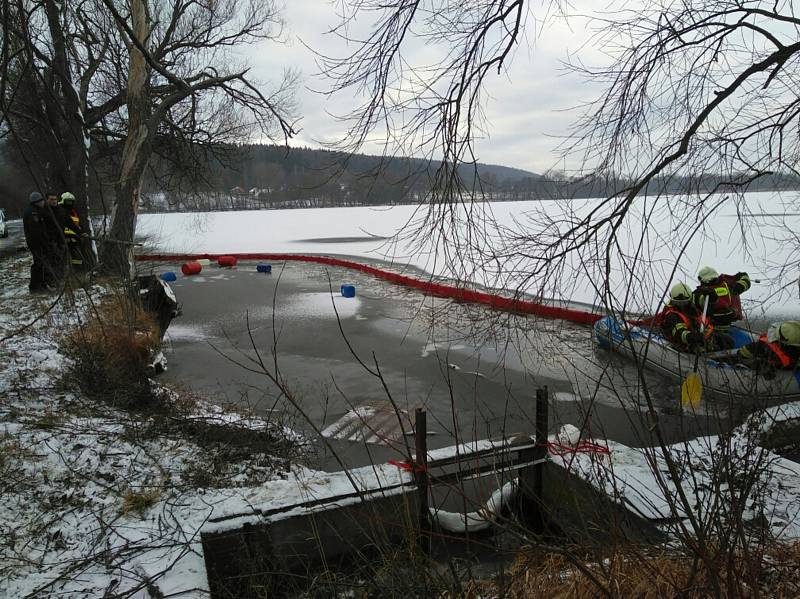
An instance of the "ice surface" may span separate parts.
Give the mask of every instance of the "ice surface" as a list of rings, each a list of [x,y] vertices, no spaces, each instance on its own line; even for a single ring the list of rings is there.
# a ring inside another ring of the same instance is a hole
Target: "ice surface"
[[[336,319],[337,315],[341,319],[354,317],[358,312],[361,305],[361,300],[358,296],[351,298],[346,298],[339,295],[326,292],[297,294],[293,303],[282,302],[278,308],[278,315],[291,318],[306,317],[324,319]]]
[[[711,473],[723,446],[739,469],[756,472],[755,463],[766,465],[753,488],[760,488],[760,502],[751,495],[744,515],[745,521],[766,516],[772,533],[783,541],[800,539],[800,465],[747,443],[741,431],[730,439],[713,436],[700,438],[666,447],[684,478],[680,484],[692,507],[712,505],[715,494],[715,482]],[[668,474],[665,457],[659,448],[632,448],[616,442],[603,442],[610,449],[610,454],[569,452],[550,455],[555,463],[576,474],[644,518],[659,522],[668,527],[671,520],[686,518],[686,513],[677,498],[677,487]],[[727,496],[728,482],[718,480],[720,495]]]
[[[496,222],[500,228],[488,228],[485,246],[458,255],[454,261],[456,249],[428,234],[409,243],[399,240],[394,244],[378,240],[340,241],[365,237],[365,233],[389,238],[429,208],[414,206],[337,208],[179,214],[140,214],[136,234],[147,237],[155,253],[231,253],[240,252],[311,253],[384,260],[402,266],[410,265],[434,274],[467,280],[496,288],[517,288],[564,300],[593,304],[600,302],[602,263],[590,267],[586,252],[568,259],[563,270],[530,278],[533,265],[523,248],[515,248],[516,235],[552,235],[595,209],[599,200],[577,200],[570,202],[503,202],[478,205],[481,216]],[[746,310],[757,317],[800,313],[800,300],[794,238],[800,219],[794,204],[798,199],[798,193],[748,193],[744,205],[724,196],[713,196],[706,204],[720,203],[720,208],[695,235],[686,220],[691,208],[683,197],[666,198],[658,204],[645,197],[638,201],[616,238],[621,250],[611,264],[611,290],[618,304],[624,303],[629,310],[651,311],[658,308],[671,282],[681,279],[693,286],[698,268],[708,263],[721,272],[734,273],[744,270],[762,281],[743,296]],[[505,258],[487,259],[496,249],[504,249]],[[743,230],[738,227],[736,216],[743,212]],[[633,293],[626,299],[625,290],[632,284]],[[633,251],[641,242],[642,252]],[[642,260],[632,265],[634,256]],[[710,208],[699,208],[704,215]],[[602,253],[602,246],[591,251]],[[327,238],[331,243],[317,242]]]

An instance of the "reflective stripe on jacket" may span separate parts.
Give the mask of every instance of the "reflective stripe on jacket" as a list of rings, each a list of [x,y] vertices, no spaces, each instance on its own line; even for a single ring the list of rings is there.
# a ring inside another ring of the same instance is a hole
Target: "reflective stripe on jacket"
[[[701,322],[703,322],[702,315],[699,314],[693,317],[688,315],[671,304],[667,304],[664,309],[656,316],[656,324],[663,332],[670,342],[687,345],[686,336],[693,331],[700,331]],[[713,334],[713,326],[706,317],[704,324],[703,331],[704,338],[707,339]],[[665,329],[666,321],[670,315],[674,315],[678,317],[680,321],[669,330]]]
[[[707,314],[716,327],[721,330],[743,317],[739,295],[749,289],[751,285],[749,277],[746,273],[739,273],[739,277],[732,275],[721,275],[713,283],[701,284],[693,293],[693,300],[696,307],[702,309],[705,297],[710,294],[710,300]]]

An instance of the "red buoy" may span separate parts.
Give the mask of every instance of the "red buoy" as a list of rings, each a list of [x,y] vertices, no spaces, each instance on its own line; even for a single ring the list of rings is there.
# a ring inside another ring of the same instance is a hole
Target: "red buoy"
[[[202,269],[202,265],[196,261],[183,264],[181,268],[183,275],[187,276],[196,274],[200,273]]]
[[[236,265],[238,260],[235,256],[225,255],[218,258],[218,263],[220,267],[232,267]]]

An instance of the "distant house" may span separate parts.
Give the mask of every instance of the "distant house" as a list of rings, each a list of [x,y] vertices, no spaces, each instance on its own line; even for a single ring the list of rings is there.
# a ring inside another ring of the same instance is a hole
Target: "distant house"
[[[246,193],[245,189],[241,188],[243,187],[236,186],[229,191],[233,195],[242,195]]]

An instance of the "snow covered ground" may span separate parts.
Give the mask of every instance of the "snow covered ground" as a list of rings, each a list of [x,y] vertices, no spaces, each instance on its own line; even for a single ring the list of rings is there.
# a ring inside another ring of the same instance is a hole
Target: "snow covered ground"
[[[0,260],[3,286],[0,292],[0,558],[0,597],[35,597],[166,596],[207,597],[207,584],[199,533],[208,519],[247,510],[251,506],[278,505],[331,491],[331,477],[264,454],[249,452],[235,461],[219,463],[220,455],[211,447],[200,446],[170,429],[162,430],[145,415],[128,413],[91,401],[69,390],[62,380],[70,357],[62,355],[58,338],[84,319],[91,303],[96,303],[109,291],[96,285],[88,293],[78,290],[72,300],[27,294],[28,257]],[[265,421],[198,402],[184,412],[187,423],[255,430],[267,428]],[[166,402],[176,397],[171,391],[163,390]]]
[[[550,240],[597,206],[597,200],[577,200],[569,202],[508,202],[480,204],[470,208],[472,221],[482,228],[482,236],[467,236],[462,212],[453,225],[458,232],[444,241],[430,233],[412,241],[403,236],[394,243],[386,241],[410,223],[420,222],[429,208],[416,206],[339,208],[209,213],[139,215],[136,235],[149,238],[153,252],[169,253],[279,252],[329,254],[385,260],[400,266],[410,265],[435,274],[475,282],[495,288],[521,289],[552,297],[592,304],[601,302],[597,286],[604,277],[604,265],[595,258],[603,250],[592,244],[569,258],[563,270],[532,278],[531,246],[519,246],[520,236]],[[616,301],[632,310],[649,311],[657,307],[671,281],[682,279],[692,283],[700,266],[710,263],[721,272],[734,273],[744,269],[761,282],[744,296],[746,309],[755,318],[786,316],[800,317],[796,233],[800,220],[797,192],[784,193],[762,192],[747,195],[743,204],[725,196],[712,197],[699,210],[706,215],[717,202],[720,207],[695,235],[691,233],[698,218],[689,215],[695,207],[682,198],[666,198],[657,204],[645,198],[638,202],[619,234],[616,256],[611,263],[611,282]],[[626,289],[633,283],[633,293],[626,299]]]
[[[751,433],[767,429],[782,421],[800,417],[800,404],[791,404],[760,416],[760,422],[743,424],[731,437],[714,436],[698,438],[666,447],[669,455],[678,468],[681,490],[686,496],[694,516],[699,519],[707,518],[716,508],[724,521],[736,505],[745,505],[742,518],[745,523],[764,524],[774,537],[783,541],[800,540],[800,464],[758,447]],[[602,441],[610,453],[566,453],[552,456],[554,461],[585,480],[643,518],[656,522],[667,532],[676,532],[675,524],[680,520],[689,528],[687,512],[679,497],[678,484],[670,477],[665,455],[659,448],[631,448],[618,443]],[[751,472],[759,472],[743,502],[737,483]]]

